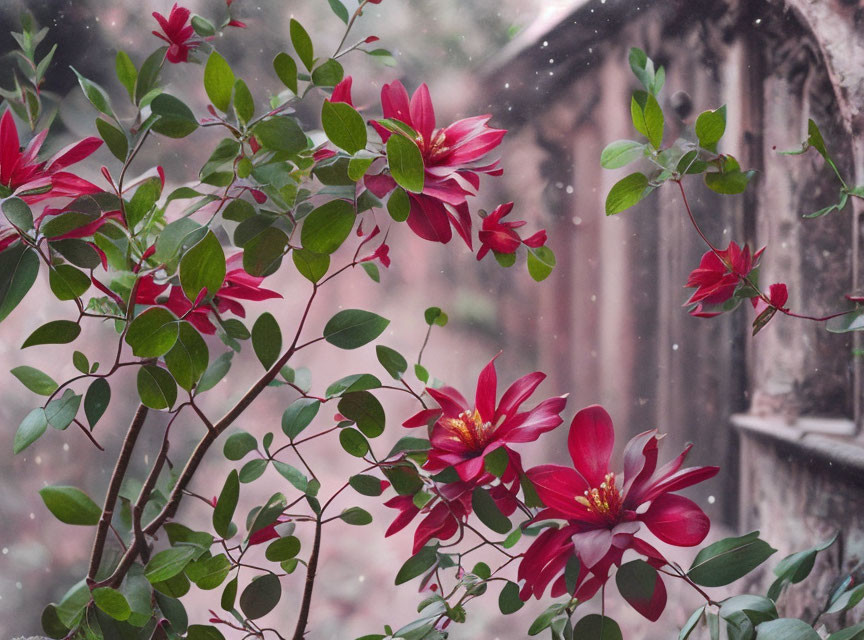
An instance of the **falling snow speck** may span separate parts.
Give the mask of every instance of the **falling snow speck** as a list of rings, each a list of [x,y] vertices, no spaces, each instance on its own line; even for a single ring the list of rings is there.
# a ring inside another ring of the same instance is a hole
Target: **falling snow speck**
[[[679,345],[676,343],[672,345],[672,349],[673,351],[677,351],[679,349]]]

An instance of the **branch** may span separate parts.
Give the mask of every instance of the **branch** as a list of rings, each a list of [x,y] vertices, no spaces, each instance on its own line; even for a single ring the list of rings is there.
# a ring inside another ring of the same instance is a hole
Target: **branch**
[[[146,419],[148,410],[143,404],[139,404],[128,430],[110,480],[100,519],[97,525],[97,530],[91,554],[87,579],[87,584],[92,587],[101,562],[108,530],[113,516],[113,512],[123,479],[127,470],[135,444]]]

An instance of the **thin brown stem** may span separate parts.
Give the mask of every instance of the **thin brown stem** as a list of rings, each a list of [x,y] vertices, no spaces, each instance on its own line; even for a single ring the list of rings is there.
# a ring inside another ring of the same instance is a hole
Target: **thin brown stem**
[[[303,640],[306,630],[318,564],[320,550],[322,523],[319,515],[316,522],[313,544],[307,567],[307,572],[302,602],[293,638],[293,640]]]
[[[136,411],[128,430],[110,480],[96,534],[91,554],[87,578],[87,584],[93,586],[102,558],[106,539],[113,515],[114,507],[138,437],[147,417],[148,409],[141,403]]]

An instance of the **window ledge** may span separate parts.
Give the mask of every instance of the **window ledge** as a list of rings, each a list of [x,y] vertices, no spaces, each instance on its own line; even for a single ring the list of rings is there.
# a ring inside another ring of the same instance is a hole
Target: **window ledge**
[[[803,417],[791,421],[779,416],[764,417],[747,414],[735,414],[730,417],[731,424],[741,433],[778,445],[800,457],[818,460],[828,463],[834,468],[840,467],[864,477],[864,446],[861,440],[854,437],[855,424],[847,419]]]

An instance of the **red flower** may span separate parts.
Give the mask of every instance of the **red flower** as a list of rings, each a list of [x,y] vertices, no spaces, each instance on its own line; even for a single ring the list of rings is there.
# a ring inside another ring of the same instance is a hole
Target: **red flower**
[[[18,195],[26,202],[31,204],[55,197],[77,197],[82,195],[101,192],[100,188],[83,179],[62,170],[88,157],[100,147],[102,142],[99,138],[89,137],[65,147],[48,160],[40,163],[36,159],[47,134],[47,129],[36,135],[25,148],[21,149],[17,130],[11,111],[7,110],[0,121],[0,196]]]
[[[500,205],[484,218],[482,224],[482,230],[478,233],[482,245],[477,255],[477,259],[481,260],[491,250],[498,253],[513,254],[523,243],[532,248],[536,248],[544,245],[546,241],[546,231],[542,230],[523,240],[515,230],[525,225],[526,221],[517,221],[501,222],[501,219],[507,216],[513,208],[513,202]]]
[[[770,302],[770,307],[778,309],[786,309],[785,305],[788,300],[788,293],[787,286],[783,283],[770,284],[768,297]],[[769,308],[769,304],[765,300],[758,296],[754,296],[751,300],[752,305],[756,311],[757,316]]]
[[[253,546],[264,543],[282,536],[279,531],[279,526],[292,521],[290,517],[284,515],[280,515],[275,522],[255,532],[249,537],[248,546]]]
[[[738,284],[758,265],[758,261],[764,249],[758,251],[751,257],[750,250],[747,244],[742,250],[733,240],[726,250],[706,252],[701,259],[699,267],[691,272],[685,287],[697,289],[684,306],[695,305],[690,314],[701,317],[712,317],[720,312],[704,312],[702,304],[715,305],[724,303],[732,297]]]
[[[525,581],[521,594],[523,600],[533,595],[539,598],[553,579],[552,596],[557,597],[567,592],[563,572],[568,559],[575,553],[580,557],[582,570],[574,592],[580,600],[591,598],[607,579],[610,566],[620,564],[624,550],[631,549],[647,557],[649,563],[656,567],[666,564],[665,558],[649,544],[636,536],[643,525],[663,542],[678,546],[693,546],[702,542],[710,527],[710,520],[696,503],[673,492],[714,477],[718,467],[695,467],[680,469],[691,445],[673,460],[657,470],[658,438],[656,430],[643,432],[629,441],[624,452],[624,474],[620,479],[608,469],[614,443],[614,430],[611,419],[603,408],[595,405],[582,410],[574,418],[569,432],[568,445],[575,469],[556,465],[544,465],[530,469],[527,474],[547,508],[538,515],[537,520],[558,519],[568,522],[562,528],[548,530],[538,537],[526,553],[517,575]],[[665,607],[665,589],[659,578],[651,602],[632,603],[646,617],[655,620]]]
[[[462,524],[472,512],[472,492],[478,486],[489,483],[495,479],[493,475],[487,472],[482,474],[472,482],[460,481],[438,486],[436,496],[420,510],[414,503],[412,495],[399,495],[385,502],[385,506],[401,511],[384,534],[386,538],[407,527],[419,514],[425,514],[414,534],[412,554],[415,554],[432,539],[447,540],[459,533]],[[507,469],[501,479],[501,483],[489,488],[489,492],[501,512],[509,517],[517,508],[516,495],[520,488],[521,460],[517,452],[510,451]]]
[[[242,318],[246,315],[245,309],[238,300],[248,300],[257,301],[283,297],[278,292],[259,287],[264,278],[250,275],[242,267],[242,254],[236,254],[227,260],[228,269],[222,286],[209,304],[193,308],[193,302],[188,299],[179,285],[157,284],[152,274],[144,276],[139,283],[136,300],[136,304],[164,306],[179,317],[184,317],[203,334],[216,334],[216,327],[211,321],[208,314],[215,309],[220,313],[230,312]],[[167,299],[163,294],[169,288]]]
[[[157,11],[152,14],[162,29],[163,33],[153,30],[152,34],[168,43],[169,47],[166,56],[167,60],[172,63],[183,63],[188,61],[188,55],[201,44],[201,40],[197,38],[192,25],[187,23],[190,17],[190,10],[179,6],[175,3],[171,10],[167,19]]]
[[[423,426],[437,418],[430,435],[431,448],[424,468],[430,471],[438,471],[453,465],[461,480],[468,482],[475,481],[484,474],[484,457],[499,447],[508,448],[509,444],[535,441],[541,434],[561,425],[560,413],[566,404],[566,396],[553,397],[543,401],[531,410],[519,412],[520,407],[546,377],[542,372],[531,373],[515,381],[504,393],[496,408],[497,376],[493,358],[479,375],[473,409],[457,390],[451,387],[436,389],[427,387],[427,391],[442,408],[421,411],[403,424],[409,428]]]
[[[432,241],[446,243],[452,238],[451,225],[468,245],[472,247],[470,215],[467,208],[466,196],[472,195],[479,186],[479,173],[501,175],[496,162],[484,165],[478,163],[487,154],[499,145],[506,131],[487,127],[490,115],[478,116],[457,121],[445,128],[437,129],[433,107],[427,86],[422,83],[410,99],[403,85],[397,81],[382,87],[381,98],[384,117],[401,121],[417,131],[416,142],[422,154],[425,168],[425,183],[421,194],[410,194],[411,206],[407,224],[419,237]],[[368,176],[365,185],[380,198],[393,189],[395,182],[388,176]],[[374,120],[372,124],[386,143],[392,133]]]
[[[352,96],[351,98],[352,76],[346,76],[343,80],[338,83],[334,88],[329,101],[333,103],[339,102],[346,103],[353,107]]]

